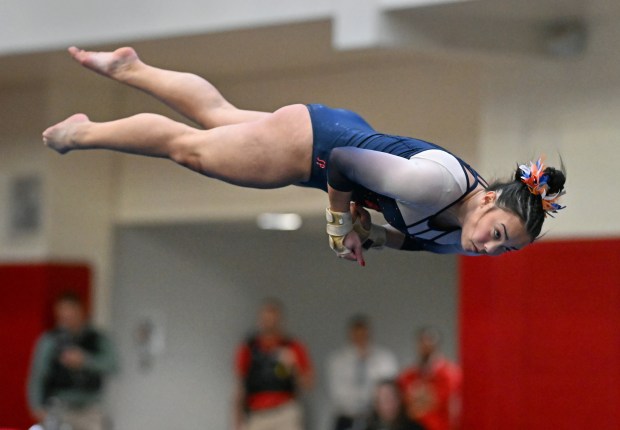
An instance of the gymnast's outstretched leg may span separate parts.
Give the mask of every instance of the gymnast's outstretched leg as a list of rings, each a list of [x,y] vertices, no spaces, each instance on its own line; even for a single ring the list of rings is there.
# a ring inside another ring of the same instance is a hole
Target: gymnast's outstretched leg
[[[122,152],[170,159],[183,166],[207,176],[245,187],[264,188],[280,187],[309,180],[312,150],[312,129],[309,113],[305,105],[290,105],[254,121],[222,126],[207,130],[200,130],[156,114],[141,114],[114,121],[100,123],[92,122],[85,114],[76,114],[44,131],[43,138],[45,144],[60,153],[81,149],[105,149]]]
[[[75,47],[70,47],[69,52],[74,59],[85,67],[105,76],[143,91],[157,98],[178,112],[207,129],[220,126],[252,121],[264,118],[268,113],[238,109],[226,100],[212,84],[195,74],[166,70],[154,67],[142,62],[133,48],[128,47],[120,48],[112,52],[93,52],[81,50]]]

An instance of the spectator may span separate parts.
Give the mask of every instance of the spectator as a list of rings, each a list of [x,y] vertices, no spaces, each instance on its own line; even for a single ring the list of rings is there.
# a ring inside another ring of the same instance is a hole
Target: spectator
[[[303,416],[299,398],[302,391],[310,388],[313,382],[313,371],[309,356],[303,344],[285,333],[283,327],[283,309],[279,301],[271,299],[264,301],[259,313],[258,331],[249,337],[239,348],[236,355],[237,390],[234,406],[234,429],[259,430],[303,430]]]
[[[394,355],[389,351],[372,343],[371,336],[370,321],[366,316],[358,315],[351,318],[348,327],[349,344],[332,354],[328,361],[328,383],[330,396],[336,412],[334,430],[355,430],[364,428],[372,405],[373,392],[378,382],[384,379],[395,377],[398,371],[397,361]]]
[[[368,425],[364,430],[424,430],[421,426],[408,420],[405,415],[401,395],[396,381],[391,379],[382,381],[377,385],[374,395],[374,407]]]
[[[57,422],[61,421],[70,425],[72,430],[101,430],[104,425],[104,412],[101,404],[105,379],[116,369],[116,359],[110,340],[101,332],[88,323],[84,306],[79,296],[70,292],[60,294],[54,303],[55,328],[43,334],[36,343],[28,384],[28,402],[33,415],[42,423]]]
[[[399,376],[398,381],[403,397],[406,413],[409,419],[420,424],[424,430],[449,430],[454,429],[457,421],[458,407],[458,393],[461,378],[458,366],[450,362],[442,356],[440,350],[441,334],[435,329],[428,326],[419,330],[417,334],[417,340],[418,360],[416,364],[408,368]]]

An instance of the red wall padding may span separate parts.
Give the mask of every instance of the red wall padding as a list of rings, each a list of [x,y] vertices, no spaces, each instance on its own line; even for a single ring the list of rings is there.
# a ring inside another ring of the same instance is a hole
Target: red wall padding
[[[52,304],[56,296],[63,291],[70,290],[79,294],[85,299],[85,303],[90,304],[90,271],[87,266],[76,264],[14,264],[0,266],[0,427],[9,427],[19,429],[26,429],[33,423],[28,411],[26,399],[26,381],[34,344],[40,334],[53,325]]]
[[[525,250],[498,257],[462,257],[460,261],[460,345],[464,378],[463,393],[463,430],[531,430],[620,429],[620,239],[540,242]]]

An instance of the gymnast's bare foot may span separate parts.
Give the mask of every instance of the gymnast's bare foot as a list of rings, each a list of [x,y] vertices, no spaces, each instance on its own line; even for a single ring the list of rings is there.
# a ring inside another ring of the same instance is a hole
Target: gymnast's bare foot
[[[129,47],[120,48],[112,52],[95,52],[82,50],[76,47],[71,47],[67,49],[72,57],[83,66],[105,76],[118,80],[123,80],[124,75],[131,71],[132,67],[141,62],[140,61],[137,54],[133,48]]]
[[[90,122],[89,118],[84,114],[76,114],[55,125],[50,127],[43,132],[43,141],[45,145],[61,154],[64,154],[71,150],[76,148],[76,136],[79,126]]]

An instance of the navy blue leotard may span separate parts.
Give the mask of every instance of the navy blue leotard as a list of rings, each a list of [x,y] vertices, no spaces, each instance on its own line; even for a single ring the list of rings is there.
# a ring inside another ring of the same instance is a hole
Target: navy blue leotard
[[[381,212],[390,225],[405,234],[404,250],[425,250],[437,253],[463,253],[460,243],[460,229],[443,230],[433,226],[433,217],[457,203],[484,181],[469,165],[443,148],[428,141],[376,132],[360,115],[348,110],[331,108],[320,104],[307,105],[312,122],[313,138],[312,170],[310,180],[299,185],[327,190],[327,184],[341,191],[352,191],[354,200],[364,206]]]

